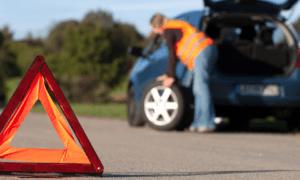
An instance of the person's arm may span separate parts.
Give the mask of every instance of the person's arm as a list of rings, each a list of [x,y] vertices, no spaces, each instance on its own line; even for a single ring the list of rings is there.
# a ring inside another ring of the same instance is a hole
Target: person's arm
[[[175,78],[175,73],[176,65],[178,61],[178,59],[176,55],[175,48],[175,43],[179,41],[181,39],[182,35],[182,31],[179,29],[168,29],[164,30],[164,39],[165,37],[167,48],[168,46],[169,57],[168,59],[169,65],[165,74],[169,77]]]

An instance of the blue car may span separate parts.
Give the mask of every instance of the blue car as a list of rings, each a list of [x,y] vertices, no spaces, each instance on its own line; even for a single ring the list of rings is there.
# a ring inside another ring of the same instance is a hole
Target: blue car
[[[228,117],[231,127],[244,127],[251,118],[264,118],[270,115],[282,120],[286,120],[290,131],[299,127],[300,105],[300,84],[299,37],[293,26],[279,13],[283,10],[291,9],[298,0],[204,0],[206,8],[202,10],[192,11],[179,15],[173,19],[186,21],[215,40],[219,50],[219,57],[212,74],[210,87],[216,111],[216,117]],[[129,78],[127,97],[127,107],[128,121],[131,126],[142,126],[146,123],[151,127],[158,130],[181,130],[189,126],[193,118],[193,112],[192,73],[179,61],[176,68],[176,83],[170,88],[163,87],[161,82],[156,81],[157,77],[165,73],[168,65],[168,49],[161,36],[156,35],[144,49],[137,47],[131,47],[131,54],[139,57],[133,68]]]

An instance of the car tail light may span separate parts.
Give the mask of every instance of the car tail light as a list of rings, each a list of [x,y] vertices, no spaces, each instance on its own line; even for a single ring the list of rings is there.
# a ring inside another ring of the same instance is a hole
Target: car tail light
[[[299,70],[300,68],[300,49],[298,49],[298,57],[297,66],[296,66]]]

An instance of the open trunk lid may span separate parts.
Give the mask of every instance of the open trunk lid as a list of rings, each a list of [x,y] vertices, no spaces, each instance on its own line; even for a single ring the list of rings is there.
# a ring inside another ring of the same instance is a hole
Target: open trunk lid
[[[293,6],[298,0],[204,0],[204,4],[212,9],[216,11],[221,11],[242,12],[250,12],[263,13],[261,12],[270,13],[278,13],[283,10],[288,10],[292,8]]]

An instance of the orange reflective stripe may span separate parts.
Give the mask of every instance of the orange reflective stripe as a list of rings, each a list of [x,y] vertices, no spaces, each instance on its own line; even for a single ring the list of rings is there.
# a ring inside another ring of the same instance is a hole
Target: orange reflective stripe
[[[186,59],[189,59],[189,55],[192,50],[194,46],[198,41],[204,37],[204,34],[202,33],[197,33],[197,34],[190,42],[188,46],[185,50],[183,54],[182,54],[180,58],[182,62],[186,65],[187,63],[186,64]]]
[[[204,37],[202,38],[196,42],[193,46],[189,51],[189,54],[188,52],[187,56],[185,60],[186,64],[190,63],[189,62],[188,63],[189,59],[193,53],[197,48],[202,41],[206,39],[206,37]]]
[[[190,36],[189,36],[187,40],[182,49],[180,49],[180,53],[179,51],[178,56],[182,56],[182,55],[190,43],[193,38],[197,35],[197,32],[195,32]]]
[[[192,70],[194,67],[194,60],[205,48],[214,43],[214,42],[211,38],[207,38],[201,42],[193,52],[189,58],[189,62],[187,64],[188,69]]]

